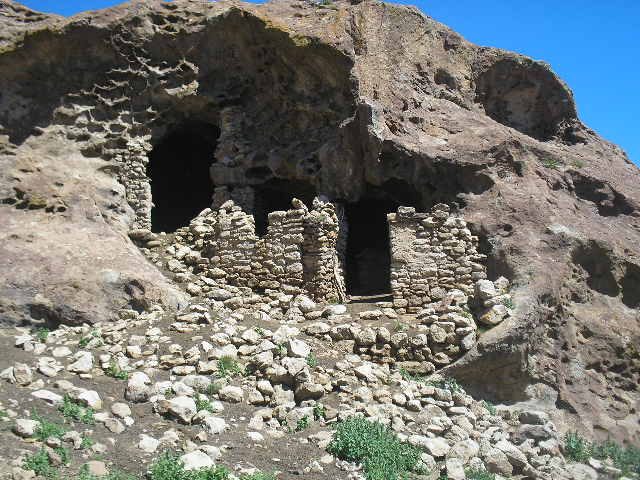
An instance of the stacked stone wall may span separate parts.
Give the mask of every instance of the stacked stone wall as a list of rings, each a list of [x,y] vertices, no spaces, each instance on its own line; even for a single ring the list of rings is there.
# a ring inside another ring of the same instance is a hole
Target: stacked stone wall
[[[478,238],[472,235],[463,219],[452,215],[448,206],[443,204],[437,204],[427,213],[416,213],[414,208],[400,207],[397,213],[388,215],[391,250],[391,285],[394,308],[400,313],[416,313],[419,309],[443,299],[448,291],[458,289],[469,295],[473,295],[475,281],[486,277],[485,267],[479,262],[487,257],[477,252]]]
[[[316,199],[311,213],[301,201],[294,199],[290,210],[270,212],[266,234],[261,237],[256,234],[254,218],[231,200],[227,200],[215,210],[206,209],[191,222],[187,229],[190,254],[181,257],[186,264],[198,266],[193,269],[200,278],[211,279],[211,285],[229,285],[264,291],[277,291],[290,295],[303,293],[317,300],[335,299],[345,301],[344,285],[336,247],[338,235],[338,221],[333,204]],[[168,265],[170,271],[180,271],[177,264],[175,269]]]
[[[332,203],[324,202],[316,198],[313,205],[313,209],[305,219],[305,239],[303,252],[304,274],[304,286],[306,291],[314,300],[323,301],[346,301],[346,296],[341,267],[338,255],[337,246],[339,231],[339,222],[336,212],[336,208]]]

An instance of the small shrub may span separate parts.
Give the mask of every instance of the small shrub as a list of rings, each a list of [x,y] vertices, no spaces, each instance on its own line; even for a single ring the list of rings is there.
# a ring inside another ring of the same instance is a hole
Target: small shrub
[[[216,382],[211,382],[207,388],[207,394],[212,395],[214,395],[218,393],[222,387],[222,385],[221,384]]]
[[[584,161],[576,159],[577,160],[572,161],[571,165],[577,168],[581,168],[585,166],[586,164]]]
[[[496,475],[492,473],[483,470],[468,468],[470,469],[465,469],[465,475],[467,480],[496,480]]]
[[[106,375],[120,380],[128,380],[129,376],[128,372],[121,370],[114,358],[110,360],[109,366],[105,372]]]
[[[497,414],[497,410],[495,406],[495,405],[488,401],[483,401],[483,404],[490,414],[490,415],[494,416]]]
[[[49,457],[45,449],[40,449],[37,453],[27,456],[24,460],[22,467],[25,470],[31,470],[37,475],[49,479],[58,479],[58,469],[50,464]]]
[[[51,331],[47,328],[40,328],[36,333],[36,339],[41,343],[45,343]]]
[[[508,298],[502,301],[502,305],[503,305],[509,309],[513,310],[515,307],[515,305],[512,299],[510,298]]]
[[[277,355],[281,356],[286,356],[287,352],[287,348],[285,343],[281,343],[276,346],[277,350]]]
[[[403,378],[408,381],[423,382],[424,378],[420,376],[412,374],[407,370],[401,367],[398,371]]]
[[[325,407],[321,404],[315,404],[313,408],[313,413],[314,419],[315,421],[319,421],[326,418],[326,411]]]
[[[310,424],[309,423],[309,419],[306,415],[300,419],[297,422],[295,431],[298,432],[302,431],[308,428]]]
[[[263,336],[265,335],[265,333],[263,329],[259,327],[255,327],[255,331],[258,335]]]
[[[261,472],[258,472],[253,474],[247,475],[240,477],[240,480],[276,480],[276,475],[273,473],[269,473],[269,474]]]
[[[90,407],[82,407],[73,401],[69,396],[65,395],[62,404],[58,406],[58,409],[65,418],[70,418],[76,421],[80,421],[83,423],[90,425],[94,425],[95,421],[93,409]]]
[[[195,402],[197,411],[205,410],[213,414],[214,410],[209,399],[208,398],[198,397],[200,398],[196,398]]]
[[[328,452],[343,460],[362,463],[364,468],[367,480],[398,480],[414,469],[418,463],[421,453],[420,449],[399,440],[393,432],[380,423],[353,417],[340,422],[337,426],[333,439],[327,448]]]
[[[551,158],[545,158],[541,160],[542,165],[547,168],[554,169],[559,169],[559,168],[562,164],[558,160]]]
[[[591,450],[589,442],[582,438],[578,433],[570,432],[565,436],[565,455],[571,460],[579,462],[585,462],[591,455]]]
[[[39,416],[35,410],[31,410],[31,418],[39,422],[39,425],[36,429],[35,433],[35,437],[42,441],[46,440],[48,438],[61,438],[67,431],[64,427],[53,422],[43,417]]]
[[[451,377],[446,377],[441,380],[437,381],[430,381],[429,384],[435,387],[448,390],[453,393],[459,392],[463,392],[463,388],[459,384],[455,378]]]
[[[84,337],[79,340],[78,345],[80,348],[84,348],[88,345],[91,340],[92,339],[88,337]]]
[[[565,450],[569,456],[569,448],[577,461],[584,461],[589,457],[593,457],[602,460],[610,460],[614,466],[622,471],[623,475],[633,474],[640,474],[640,448],[633,446],[624,447],[614,441],[608,440],[604,442],[590,444],[578,436],[577,432],[573,434],[569,433],[565,440]]]
[[[396,332],[403,332],[407,330],[408,329],[407,325],[399,320],[396,319],[394,322],[393,329]]]
[[[244,369],[240,366],[236,360],[230,357],[223,357],[217,361],[218,373],[219,377],[227,377],[240,376],[244,375]]]
[[[312,351],[306,358],[307,365],[311,368],[315,368],[318,364],[318,361],[316,356]]]
[[[88,436],[84,435],[82,435],[82,439],[80,445],[81,449],[88,449],[92,447],[96,443],[93,439]]]

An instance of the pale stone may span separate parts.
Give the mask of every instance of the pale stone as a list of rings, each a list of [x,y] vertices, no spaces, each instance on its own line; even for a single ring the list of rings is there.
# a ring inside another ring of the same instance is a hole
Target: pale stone
[[[67,370],[71,372],[78,373],[89,373],[93,368],[93,357],[91,353],[84,351],[79,351],[74,356],[75,362],[74,362],[67,366]]]
[[[99,395],[96,391],[87,390],[79,394],[77,397],[78,402],[84,406],[88,406],[95,410],[99,410],[102,409],[102,401]]]
[[[51,405],[57,405],[63,402],[63,397],[57,394],[47,390],[38,390],[31,393],[31,395],[42,400],[43,400]]]
[[[288,353],[289,357],[307,358],[311,352],[311,349],[309,345],[303,341],[296,339],[290,339],[287,345]]]
[[[200,469],[214,466],[215,464],[211,457],[205,453],[199,450],[197,450],[181,456],[179,459],[184,465],[184,469],[188,471],[191,470],[196,470]]]
[[[242,388],[235,386],[226,386],[221,389],[218,394],[220,399],[223,401],[226,401],[230,403],[237,403],[242,402],[243,398],[243,392]]]
[[[137,447],[147,453],[154,453],[157,449],[160,444],[160,441],[148,435],[144,434],[140,434],[140,440]]]
[[[120,418],[124,418],[131,415],[131,410],[129,406],[127,404],[123,403],[114,403],[111,407],[111,411],[113,415]]]
[[[16,420],[12,430],[17,435],[23,438],[32,438],[34,435],[40,424],[40,422],[33,420],[23,419]]]

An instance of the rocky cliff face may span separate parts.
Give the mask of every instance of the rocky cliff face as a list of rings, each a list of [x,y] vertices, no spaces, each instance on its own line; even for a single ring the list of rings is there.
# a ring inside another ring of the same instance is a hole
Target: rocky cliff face
[[[480,238],[490,280],[504,275],[514,284],[515,316],[483,335],[475,348],[447,370],[470,389],[506,402],[539,402],[571,429],[583,425],[595,435],[638,439],[640,396],[640,172],[618,147],[606,141],[579,121],[571,90],[542,62],[497,49],[478,47],[411,7],[375,2],[318,5],[294,1],[275,1],[261,6],[231,1],[208,3],[180,0],[169,3],[154,0],[65,18],[37,13],[7,0],[0,5],[0,309],[1,322],[89,323],[113,318],[119,308],[156,302],[178,309],[187,297],[150,264],[126,236],[130,228],[151,227],[151,188],[147,174],[148,153],[180,125],[197,125],[209,134],[216,128],[212,182],[234,190],[249,185],[296,185],[306,191],[351,203],[377,191],[423,211],[439,201],[456,207]]]

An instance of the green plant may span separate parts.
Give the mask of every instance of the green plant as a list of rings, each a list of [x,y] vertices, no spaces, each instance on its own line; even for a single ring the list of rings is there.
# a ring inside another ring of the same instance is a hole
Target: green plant
[[[77,421],[81,421],[83,423],[91,425],[95,424],[94,413],[92,407],[83,407],[79,405],[66,394],[63,399],[63,403],[58,406],[58,409],[65,418],[70,418]]]
[[[581,160],[576,159],[571,162],[572,166],[573,166],[577,168],[581,168],[585,166],[586,164],[585,162]]]
[[[315,368],[318,364],[318,361],[316,356],[312,351],[306,358],[307,365],[311,368]]]
[[[547,168],[553,169],[557,169],[562,165],[561,162],[555,159],[551,158],[545,158],[541,160],[542,165]]]
[[[502,304],[503,305],[509,309],[514,309],[515,307],[513,300],[510,298],[506,298],[501,302]]]
[[[616,468],[621,469],[623,476],[631,473],[640,474],[640,448],[633,446],[624,447],[614,441],[608,440],[601,443],[591,443],[584,439],[576,432],[570,432],[565,437],[564,451],[566,456],[573,461],[584,462],[591,457],[602,460],[610,460]]]
[[[395,320],[394,321],[393,330],[396,332],[403,332],[407,330],[408,328],[406,324],[397,319]]]
[[[265,331],[261,328],[259,327],[255,327],[255,331],[258,335],[263,336],[265,335]]]
[[[168,399],[172,398],[176,396],[176,393],[171,389],[173,388],[169,388],[163,392],[163,396],[167,399]]]
[[[471,468],[465,470],[465,475],[467,480],[496,480],[496,475],[487,471]]]
[[[318,421],[326,418],[326,409],[323,404],[319,404],[318,403],[314,405],[313,410],[313,416],[315,421]]]
[[[363,464],[367,480],[396,480],[404,477],[417,466],[421,453],[418,448],[399,440],[395,434],[382,424],[361,418],[352,417],[337,424],[337,428],[332,440],[327,448],[328,452],[343,460],[359,462]]]
[[[495,406],[495,405],[490,402],[485,400],[483,403],[484,407],[487,409],[490,414],[490,415],[494,416],[497,414],[497,410]]]
[[[565,438],[565,453],[568,458],[574,461],[583,462],[587,460],[591,455],[591,451],[590,444],[576,432],[569,432]]]
[[[277,352],[278,355],[281,356],[281,357],[286,355],[287,353],[287,348],[285,343],[281,343],[276,346]]]
[[[214,410],[209,399],[202,397],[198,397],[200,398],[196,398],[195,402],[196,406],[196,410],[199,411],[204,410],[209,412],[213,414]]]
[[[219,383],[215,382],[211,382],[207,388],[207,394],[212,395],[214,395],[218,393],[222,387],[223,386]]]
[[[105,375],[121,380],[127,380],[129,377],[129,373],[121,369],[120,368],[115,360],[116,359],[111,359],[108,367],[105,371]]]
[[[298,432],[302,431],[308,428],[309,426],[309,418],[306,416],[304,416],[298,420],[296,426],[295,431]]]
[[[231,377],[239,375],[240,376],[244,375],[244,370],[235,359],[226,356],[218,360],[217,364],[218,372],[219,377]]]
[[[37,453],[27,456],[24,460],[22,467],[25,470],[32,470],[36,475],[44,477],[48,479],[58,479],[58,469],[51,465],[48,454],[45,449],[40,449]]]
[[[44,441],[48,438],[61,438],[67,431],[64,427],[53,422],[52,422],[45,418],[38,415],[34,408],[31,412],[31,418],[39,422],[39,424],[35,432],[35,437],[40,440]]]
[[[8,418],[9,415],[8,414],[6,411],[0,411],[0,419]]]
[[[430,381],[429,384],[435,387],[448,390],[453,393],[462,392],[463,388],[459,384],[455,378],[451,377],[444,377],[442,380]]]
[[[92,339],[88,337],[84,337],[79,340],[78,345],[80,348],[84,348],[88,345],[91,340]]]
[[[45,343],[49,334],[50,334],[50,330],[47,328],[40,328],[36,333],[36,337],[39,342],[41,343]]]
[[[81,449],[88,449],[92,447],[96,443],[93,439],[88,436],[84,435],[82,435],[82,439],[80,445]]]
[[[178,454],[171,452],[163,452],[151,466],[149,472],[149,480],[227,480],[230,474],[229,470],[222,466],[209,467],[188,471],[184,469],[184,465],[180,460]]]
[[[269,473],[269,474],[261,472],[259,472],[252,474],[248,475],[244,475],[239,479],[242,480],[276,480],[276,474],[274,473]]]

